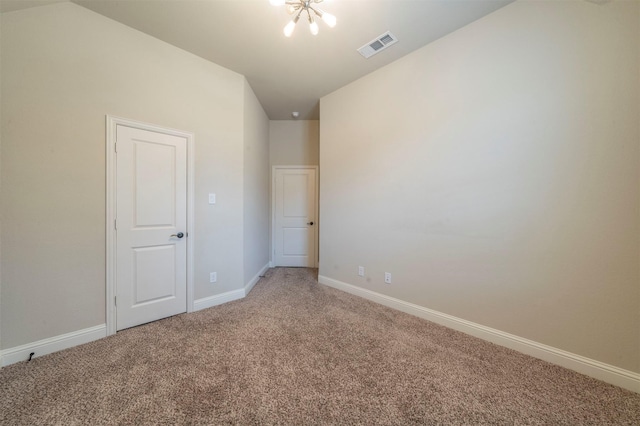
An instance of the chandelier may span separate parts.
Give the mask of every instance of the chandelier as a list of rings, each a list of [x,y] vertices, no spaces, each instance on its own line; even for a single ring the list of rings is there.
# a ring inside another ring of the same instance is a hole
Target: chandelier
[[[285,26],[283,32],[286,37],[290,37],[294,31],[295,27],[301,16],[306,12],[309,24],[310,31],[313,35],[317,35],[319,30],[315,17],[322,19],[329,27],[333,28],[336,24],[336,18],[335,16],[320,9],[316,5],[324,0],[270,0],[270,3],[275,6],[281,6],[286,5],[287,12],[292,15],[295,15],[291,21]]]

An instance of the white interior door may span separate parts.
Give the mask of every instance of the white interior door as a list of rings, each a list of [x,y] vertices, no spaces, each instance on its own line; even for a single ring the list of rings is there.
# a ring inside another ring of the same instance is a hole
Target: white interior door
[[[274,266],[314,267],[317,266],[317,192],[317,171],[316,167],[282,168],[275,167],[274,173]]]
[[[129,127],[117,124],[116,133],[116,252],[116,323],[119,330],[173,315],[186,311],[187,247],[186,241],[187,219],[187,140],[183,137]]]

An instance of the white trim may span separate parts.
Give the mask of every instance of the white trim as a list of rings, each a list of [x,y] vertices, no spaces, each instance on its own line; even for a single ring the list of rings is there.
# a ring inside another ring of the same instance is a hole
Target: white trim
[[[45,339],[39,341],[0,351],[0,366],[4,366],[19,362],[28,360],[31,353],[34,352],[34,358],[93,341],[103,338],[107,336],[107,324],[101,325]],[[267,264],[241,289],[228,292],[201,299],[191,303],[191,309],[187,312],[193,312],[215,306],[246,297],[253,288],[260,278],[271,267]]]
[[[636,392],[640,392],[640,374],[620,368],[527,339],[420,306],[336,280],[325,276],[319,276],[318,281],[320,283],[375,302],[383,305],[439,324],[517,351],[578,372],[614,385]]]
[[[216,295],[203,298],[194,301],[194,312],[219,305],[229,302],[241,299],[245,297],[245,292],[244,287],[243,289],[235,290]]]
[[[260,271],[244,286],[244,298],[248,295],[255,285],[259,280],[261,276],[263,276],[270,267],[268,263],[266,265],[262,267]]]
[[[315,170],[316,184],[315,193],[316,191],[315,210],[315,227],[314,231],[315,237],[315,258],[313,261],[313,268],[318,268],[319,262],[319,181],[319,167],[310,165],[300,165],[288,166],[276,165],[272,167],[271,185],[272,199],[271,207],[272,225],[272,230],[271,235],[272,237],[270,255],[270,267],[277,267],[274,255],[275,255],[276,241],[275,234],[276,220],[275,216],[276,206],[276,186],[275,182],[277,169],[311,169]]]
[[[260,278],[270,267],[268,263],[241,289],[227,292],[199,299],[194,302],[194,312],[219,305],[246,297],[253,288]]]
[[[187,296],[187,313],[194,312],[194,277],[195,265],[194,261],[195,253],[195,165],[195,135],[188,132],[187,143],[187,266],[187,286],[186,290]]]
[[[115,122],[110,116],[106,116],[106,142],[105,146],[106,152],[106,219],[105,227],[106,243],[106,259],[105,263],[106,269],[106,277],[105,281],[106,293],[106,332],[108,336],[116,333],[116,307],[114,302],[115,296],[116,248],[116,238],[114,230],[116,197],[115,150],[116,128]]]
[[[186,312],[194,312],[194,242],[195,238],[194,227],[194,179],[195,137],[193,133],[162,127],[152,124],[144,123],[118,117],[107,115],[106,120],[106,335],[116,334],[115,278],[116,266],[116,233],[114,227],[116,201],[116,158],[115,154],[116,132],[116,125],[122,125],[134,128],[183,137],[187,140],[187,272],[186,294],[187,298]]]
[[[41,340],[39,341],[0,351],[0,366],[6,366],[15,363],[28,360],[31,353],[34,352],[34,358],[93,341],[106,337],[106,324],[92,327]]]

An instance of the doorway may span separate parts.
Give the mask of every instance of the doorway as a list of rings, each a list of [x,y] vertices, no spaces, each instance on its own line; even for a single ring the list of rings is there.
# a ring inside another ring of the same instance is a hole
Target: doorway
[[[318,166],[273,166],[272,193],[272,206],[273,216],[272,220],[273,262],[274,266],[304,267],[318,267]]]
[[[193,134],[113,117],[107,117],[107,328],[107,334],[113,334],[119,330],[193,310],[192,280],[193,226]]]

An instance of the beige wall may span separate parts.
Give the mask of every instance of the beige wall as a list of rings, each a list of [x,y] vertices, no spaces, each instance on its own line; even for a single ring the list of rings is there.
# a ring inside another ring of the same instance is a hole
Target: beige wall
[[[321,99],[320,141],[321,197],[320,275],[325,276],[636,372],[640,372],[640,178],[639,2],[617,2],[598,5],[587,2],[516,2]],[[357,278],[357,265],[366,266],[367,278]],[[382,282],[385,270],[393,273],[393,285]]]
[[[2,249],[1,316],[2,348],[8,348],[105,323],[105,114],[109,114],[195,133],[195,299],[242,288],[244,284],[243,244],[249,244],[258,231],[250,231],[251,237],[243,240],[243,184],[265,170],[243,172],[245,146],[253,147],[253,130],[267,128],[242,76],[68,2],[2,14],[2,138],[1,191]],[[218,284],[212,285],[208,281],[209,271],[218,271]],[[208,205],[207,193],[217,193],[217,205]],[[249,123],[243,120],[246,110],[253,116]]]
[[[269,130],[270,152],[270,165],[318,165],[319,157],[319,122],[315,120],[271,120]]]
[[[1,242],[2,228],[2,216],[0,213],[0,349],[2,349],[2,329],[1,325],[2,311],[2,293],[1,289],[2,285],[2,246]],[[2,186],[2,179],[1,181],[2,173],[2,132],[0,129],[0,191]],[[2,68],[1,48],[2,42],[2,21],[0,18],[0,80],[1,82]],[[1,83],[0,86],[0,127],[2,124],[2,111],[1,102],[2,96]]]
[[[269,245],[270,213],[269,180],[270,176],[269,163],[269,121],[267,116],[251,88],[245,79],[244,102],[245,109],[244,118],[244,183],[243,187],[244,197],[244,284],[249,283],[269,261]]]

